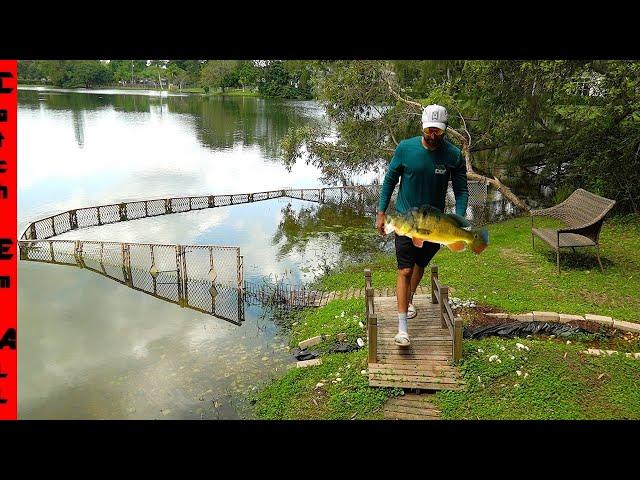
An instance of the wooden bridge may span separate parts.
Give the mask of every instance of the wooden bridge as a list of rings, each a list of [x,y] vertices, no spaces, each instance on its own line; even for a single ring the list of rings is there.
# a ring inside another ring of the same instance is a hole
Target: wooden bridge
[[[464,387],[464,382],[460,373],[454,363],[462,358],[462,320],[454,316],[448,301],[448,287],[440,284],[437,266],[431,266],[431,295],[417,294],[412,298],[418,314],[415,318],[408,320],[408,333],[412,344],[408,347],[399,347],[393,341],[398,325],[396,296],[376,296],[371,283],[371,270],[365,270],[366,312],[368,335],[368,363],[369,385],[380,387],[394,387],[423,390],[458,390]]]

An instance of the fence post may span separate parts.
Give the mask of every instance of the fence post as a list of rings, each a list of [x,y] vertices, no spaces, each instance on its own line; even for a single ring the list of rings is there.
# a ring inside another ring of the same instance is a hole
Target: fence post
[[[172,208],[171,199],[164,199],[165,205],[165,213],[168,214],[172,213]]]
[[[125,221],[127,220],[126,209],[126,204],[124,203],[120,203],[118,207],[119,209],[119,215],[120,221]]]
[[[440,313],[442,328],[448,328],[445,321],[446,309],[445,305],[448,303],[448,286],[441,286],[440,293],[440,299],[439,297],[440,305]]]
[[[462,357],[462,345],[463,333],[462,318],[457,317],[454,322],[454,328],[453,351],[453,358],[454,362],[459,361]]]
[[[364,270],[365,282],[365,310],[367,319],[369,315],[374,313],[369,311],[369,304],[368,300],[369,290],[372,289],[372,282],[371,278],[372,278],[371,270],[370,269],[366,269]]]
[[[82,243],[78,240],[75,241],[74,252],[74,258],[75,256],[76,263],[80,268],[84,268],[85,266],[82,257]]]
[[[131,274],[130,257],[129,248],[129,244],[123,243],[122,246],[122,264],[124,280],[129,287],[133,286]]]
[[[181,261],[182,245],[175,245],[176,263],[177,282],[178,292],[178,302],[181,307],[184,307],[184,299],[183,280],[183,276],[181,270]]]
[[[69,210],[70,218],[70,226],[72,230],[78,228],[77,221],[76,210],[71,210],[70,212]]]
[[[438,279],[438,266],[436,265],[432,265],[431,268],[431,300],[432,304],[438,303],[437,302],[436,288],[436,284],[435,280]]]
[[[215,196],[211,195],[209,196],[208,197],[208,207],[210,208],[215,207]]]
[[[56,236],[57,234],[56,232],[54,219],[55,218],[51,217],[51,223],[53,232],[53,236]]]
[[[96,207],[97,213],[97,215],[98,225],[102,225],[100,211],[100,207]]]
[[[37,235],[35,226],[35,222],[30,225],[30,236],[32,240],[33,240],[37,239]]]
[[[324,204],[324,188],[322,188],[320,189],[319,198],[319,202],[322,204]]]

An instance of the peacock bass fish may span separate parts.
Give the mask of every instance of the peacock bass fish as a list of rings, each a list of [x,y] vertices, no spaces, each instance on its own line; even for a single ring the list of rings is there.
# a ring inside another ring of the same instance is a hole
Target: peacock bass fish
[[[488,246],[488,231],[484,229],[472,229],[471,224],[461,216],[443,213],[438,209],[429,205],[420,206],[399,214],[386,214],[384,229],[387,234],[394,232],[398,235],[411,237],[413,244],[420,249],[425,241],[444,245],[454,252],[463,251],[467,244],[474,253],[479,254]]]

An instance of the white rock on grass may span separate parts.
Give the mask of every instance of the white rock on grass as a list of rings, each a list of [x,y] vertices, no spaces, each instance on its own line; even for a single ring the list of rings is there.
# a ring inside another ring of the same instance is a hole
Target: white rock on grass
[[[358,324],[359,327],[363,329],[365,328],[365,324],[364,326],[363,322],[360,321]]]
[[[521,376],[522,375],[522,371],[521,370],[517,370],[516,372],[517,376]]]
[[[516,348],[519,350],[524,350],[529,351],[530,349],[529,347],[520,343],[516,343]]]
[[[491,355],[489,358],[489,362],[491,362],[499,360],[499,357],[496,355]]]
[[[478,353],[484,353],[484,350],[479,348],[477,350]]]
[[[357,341],[358,346],[361,348],[364,346],[364,342],[362,338],[358,338]]]
[[[317,383],[315,388],[318,389],[316,388],[320,388],[324,386],[324,383],[320,382]]]
[[[360,373],[363,375],[367,375],[368,371],[367,373],[367,370],[362,369]]]

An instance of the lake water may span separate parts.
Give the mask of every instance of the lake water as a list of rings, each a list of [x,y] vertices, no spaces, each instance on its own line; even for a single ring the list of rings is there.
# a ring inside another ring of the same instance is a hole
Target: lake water
[[[247,306],[242,326],[153,298],[89,271],[72,267],[19,261],[19,418],[182,419],[233,419],[250,415],[245,397],[263,383],[295,365],[295,359],[288,350],[286,334],[260,306]],[[321,187],[317,168],[298,162],[289,173],[278,160],[278,144],[290,126],[325,121],[321,108],[314,102],[268,100],[237,97],[173,96],[162,98],[152,91],[121,92],[113,90],[75,91],[23,87],[19,90],[18,169],[18,209],[19,235],[31,221],[68,209],[133,200],[179,196],[253,192],[289,188]],[[149,243],[233,245],[242,249],[245,280],[284,279],[289,283],[305,283],[315,278],[323,269],[351,259],[359,259],[382,245],[370,229],[372,220],[344,210],[328,210],[308,202],[280,199],[132,221],[70,232],[55,238]]]

